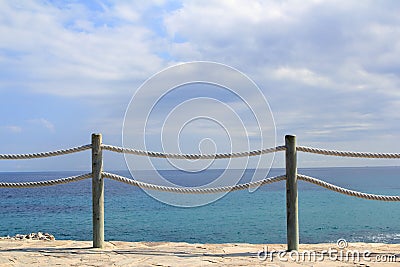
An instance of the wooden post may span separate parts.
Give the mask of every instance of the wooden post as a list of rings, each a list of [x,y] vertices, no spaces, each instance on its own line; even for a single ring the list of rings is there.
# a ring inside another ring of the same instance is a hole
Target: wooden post
[[[287,217],[287,239],[288,251],[298,250],[299,242],[298,210],[298,201],[297,178],[297,160],[296,141],[296,137],[293,135],[285,135],[286,157],[286,195]]]
[[[93,230],[93,248],[104,248],[104,184],[102,176],[103,166],[102,150],[101,146],[102,142],[102,138],[101,134],[92,134],[92,198]]]

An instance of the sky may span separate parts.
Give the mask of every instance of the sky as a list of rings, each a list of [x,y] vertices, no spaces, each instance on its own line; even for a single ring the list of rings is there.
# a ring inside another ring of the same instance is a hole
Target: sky
[[[276,130],[275,145],[283,145],[285,134],[295,134],[299,145],[330,149],[375,152],[400,152],[400,23],[400,2],[387,0],[377,1],[295,1],[95,1],[0,1],[0,153],[28,153],[61,149],[90,143],[91,133],[103,133],[103,143],[121,146],[124,117],[133,96],[148,78],[168,67],[186,62],[207,61],[225,64],[247,75],[259,88],[269,104]],[[229,105],[245,123],[251,119],[251,110],[240,110],[240,99],[219,88],[207,85],[196,87],[192,85],[180,94],[176,90],[156,109],[151,127],[162,130],[166,117],[164,112],[193,97],[210,97]],[[184,153],[199,153],[199,148],[214,152],[228,152],[232,150],[222,126],[215,124],[206,126],[199,121],[191,124],[192,130],[185,136],[183,130],[179,145]],[[48,159],[0,161],[0,171],[90,170],[90,150],[77,154]],[[299,153],[299,167],[400,165],[398,160],[382,160],[335,158]],[[127,169],[123,156],[105,152],[105,169]],[[158,145],[162,137],[149,130],[143,138],[150,139],[148,149],[160,151],[164,148]],[[283,153],[278,153],[272,164],[276,167],[284,167]],[[171,164],[158,159],[154,164],[161,169],[173,168]],[[206,101],[200,105],[205,110],[213,110],[214,102]],[[250,140],[249,148],[257,147],[259,142]],[[220,116],[220,125],[231,116]],[[216,163],[210,167],[221,168],[225,163]],[[249,167],[255,167],[253,159]]]

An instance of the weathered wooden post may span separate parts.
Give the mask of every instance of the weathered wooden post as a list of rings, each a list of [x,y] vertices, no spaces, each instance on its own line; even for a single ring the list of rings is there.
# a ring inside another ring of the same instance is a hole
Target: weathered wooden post
[[[92,198],[93,230],[93,248],[104,248],[104,183],[102,175],[103,168],[102,147],[101,149],[102,139],[102,134],[92,134]]]
[[[288,251],[298,250],[299,242],[298,210],[297,168],[297,160],[296,141],[296,137],[293,135],[285,135],[286,157],[286,195],[287,217],[287,239]]]

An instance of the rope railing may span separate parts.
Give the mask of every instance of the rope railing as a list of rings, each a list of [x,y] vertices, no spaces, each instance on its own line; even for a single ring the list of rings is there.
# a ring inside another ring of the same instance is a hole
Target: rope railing
[[[188,154],[170,153],[147,151],[102,144],[101,149],[119,153],[131,154],[139,156],[144,156],[160,158],[187,159],[220,159],[235,158],[251,156],[255,156],[277,152],[285,151],[286,147],[282,145],[264,149],[249,151],[227,153],[205,154]],[[303,146],[296,146],[297,151],[302,152],[332,156],[345,157],[368,158],[393,159],[400,159],[400,153],[381,153],[363,152],[343,151],[323,149]],[[51,157],[75,153],[91,149],[92,145],[90,144],[80,146],[66,149],[45,152],[22,154],[0,154],[0,160],[8,160],[29,159]]]
[[[286,204],[288,221],[287,222],[288,250],[298,250],[299,239],[298,234],[298,219],[297,180],[308,182],[345,195],[371,200],[386,201],[400,201],[400,196],[389,196],[365,193],[348,189],[308,176],[297,173],[297,160],[296,151],[301,152],[332,156],[363,158],[396,159],[400,159],[400,153],[378,153],[342,151],[322,149],[303,146],[296,146],[295,136],[285,136],[285,145],[258,150],[227,153],[205,154],[182,154],[147,151],[102,144],[100,134],[93,134],[91,144],[53,151],[25,154],[0,154],[0,160],[12,160],[41,158],[57,156],[79,152],[92,149],[92,172],[80,175],[50,180],[27,182],[0,182],[0,188],[31,188],[64,184],[92,178],[93,220],[93,247],[100,248],[104,247],[104,200],[103,177],[144,189],[183,194],[209,194],[222,193],[258,187],[285,180],[287,196]],[[263,179],[258,181],[234,185],[209,188],[205,187],[175,187],[152,184],[143,182],[108,172],[103,172],[103,150],[140,156],[162,158],[185,159],[223,159],[256,156],[282,151],[286,152],[286,175],[282,175]]]
[[[228,192],[246,189],[253,188],[285,180],[285,175],[278,176],[267,178],[254,182],[239,184],[231,186],[227,186],[210,188],[186,187],[175,187],[163,186],[152,184],[142,182],[125,177],[107,172],[103,172],[103,177],[107,178],[135,186],[145,189],[156,190],[158,191],[169,192],[184,194],[210,194],[217,193]]]
[[[333,156],[344,157],[366,158],[371,158],[390,159],[400,159],[400,153],[380,153],[360,152],[344,151],[330,150],[301,146],[297,146],[297,151],[316,154]]]
[[[184,194],[208,194],[235,191],[254,188],[281,181],[286,180],[286,175],[282,175],[263,179],[258,181],[228,186],[211,188],[179,187],[162,186],[143,182],[115,174],[106,172],[102,172],[102,176],[113,180],[121,182],[141,188],[165,192],[170,192]],[[361,192],[347,189],[329,183],[316,178],[300,174],[296,175],[299,180],[311,183],[342,194],[346,195],[370,200],[391,201],[400,201],[400,196],[391,196],[371,194]]]
[[[0,188],[31,188],[56,185],[69,183],[71,182],[75,182],[90,178],[92,177],[92,173],[88,173],[80,175],[50,180],[37,181],[29,182],[21,182],[17,183],[9,182],[0,182]]]
[[[309,176],[298,174],[297,176],[299,180],[305,181],[325,188],[345,195],[371,200],[388,201],[400,201],[400,196],[393,196],[381,195],[365,193],[357,191],[351,190],[335,185],[329,183]]]
[[[147,151],[121,147],[102,144],[102,149],[111,151],[119,153],[131,154],[140,156],[144,156],[160,158],[186,159],[192,160],[195,159],[220,159],[235,158],[251,156],[255,156],[265,154],[272,153],[285,150],[285,146],[279,146],[258,150],[239,152],[228,153],[208,154],[186,154],[168,153]]]
[[[8,160],[27,159],[41,158],[57,156],[74,153],[83,151],[91,149],[92,145],[90,144],[86,144],[88,145],[84,145],[67,149],[63,149],[54,151],[44,152],[25,154],[0,154],[0,160]]]
[[[143,182],[115,174],[106,172],[102,172],[102,177],[111,179],[120,182],[135,186],[140,188],[160,191],[184,194],[210,194],[235,191],[254,188],[281,181],[286,180],[286,176],[282,175],[263,179],[258,181],[229,186],[210,188],[182,187],[172,187],[156,185]],[[299,180],[305,181],[345,195],[371,200],[388,201],[400,201],[400,196],[391,196],[371,194],[351,190],[334,185],[316,178],[300,174],[297,175]],[[31,188],[57,185],[80,181],[86,179],[91,178],[92,173],[87,173],[85,174],[58,179],[27,182],[21,182],[17,183],[7,182],[0,182],[0,188]]]

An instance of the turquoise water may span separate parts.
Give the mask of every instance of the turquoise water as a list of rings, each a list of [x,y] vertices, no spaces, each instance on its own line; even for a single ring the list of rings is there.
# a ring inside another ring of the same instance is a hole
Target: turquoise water
[[[144,241],[175,241],[209,243],[242,242],[253,243],[286,243],[286,229],[285,194],[284,181],[265,186],[252,193],[245,191],[232,192],[215,202],[202,207],[190,208],[173,207],[159,202],[137,188],[110,180],[105,181],[105,240]],[[344,237],[347,241],[400,243],[400,202],[383,202],[359,199],[343,195],[300,181],[299,186],[299,207],[300,243],[332,242]],[[0,236],[42,231],[54,234],[57,239],[91,240],[91,180],[83,181],[63,185],[30,189],[0,189]],[[300,169],[299,173],[319,178],[344,187],[365,192],[392,195],[400,195],[400,167],[371,167],[367,168],[328,168]],[[43,180],[69,176],[82,173],[66,172],[22,173],[0,173],[0,181],[14,182]],[[177,180],[187,181],[190,174],[177,171],[164,171],[163,174]],[[205,180],[215,177],[222,170],[208,170],[197,175]],[[282,175],[285,170],[272,170],[269,176]],[[248,180],[253,170],[248,170],[241,182]],[[122,175],[128,176],[128,172],[116,172]]]

